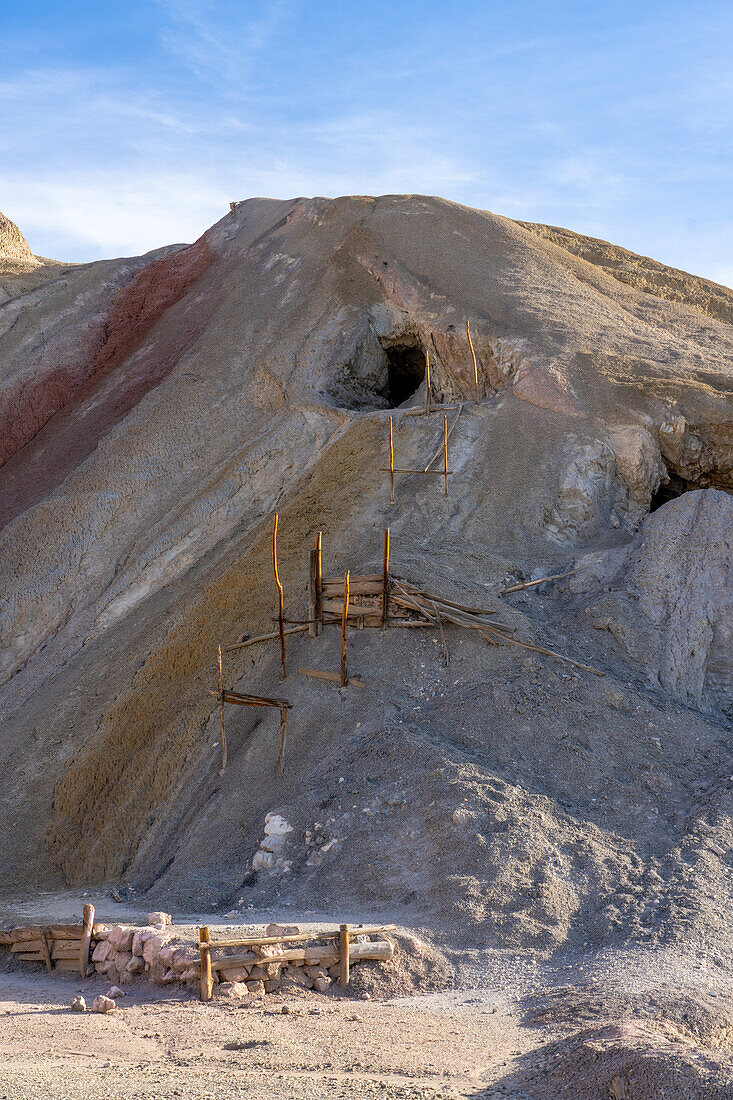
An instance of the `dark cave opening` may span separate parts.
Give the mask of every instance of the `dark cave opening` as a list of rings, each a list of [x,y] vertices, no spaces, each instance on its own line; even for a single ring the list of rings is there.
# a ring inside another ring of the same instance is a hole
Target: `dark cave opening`
[[[673,473],[668,473],[668,481],[661,483],[653,495],[650,504],[649,511],[650,513],[655,511],[670,501],[680,496],[686,492],[700,487],[686,481]]]
[[[389,406],[396,408],[416,393],[425,376],[425,353],[418,344],[394,343],[384,346],[387,363],[387,383],[383,392]]]

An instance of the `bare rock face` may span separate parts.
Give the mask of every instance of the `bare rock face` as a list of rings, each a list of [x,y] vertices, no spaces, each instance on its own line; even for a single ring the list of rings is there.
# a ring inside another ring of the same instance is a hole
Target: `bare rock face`
[[[581,570],[570,586],[580,592],[593,576],[594,583],[603,582],[606,592],[585,609],[588,620],[596,629],[609,631],[623,650],[644,669],[651,682],[692,705],[733,714],[733,496],[711,489],[685,493],[648,516],[637,538],[627,547],[581,559]]]
[[[0,212],[0,261],[20,261],[34,264],[38,263],[23,235],[16,225]]]

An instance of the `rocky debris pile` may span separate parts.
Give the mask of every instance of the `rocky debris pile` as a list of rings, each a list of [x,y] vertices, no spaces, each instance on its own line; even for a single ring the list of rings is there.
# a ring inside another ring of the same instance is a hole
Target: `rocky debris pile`
[[[252,859],[252,871],[274,871],[280,873],[287,873],[291,867],[291,861],[284,858],[283,853],[287,840],[288,835],[293,832],[293,828],[282,816],[275,813],[268,813],[265,817],[264,836],[257,851]]]

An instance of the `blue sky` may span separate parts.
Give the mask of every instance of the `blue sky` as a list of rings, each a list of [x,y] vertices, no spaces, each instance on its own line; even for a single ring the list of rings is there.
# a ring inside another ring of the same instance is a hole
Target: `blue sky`
[[[0,209],[17,222],[38,254],[79,261],[144,251],[169,242],[192,240],[227,211],[230,198],[419,192],[439,195],[508,216],[566,226],[731,285],[733,278],[733,6],[731,2],[525,0],[480,2],[265,0],[0,0]]]

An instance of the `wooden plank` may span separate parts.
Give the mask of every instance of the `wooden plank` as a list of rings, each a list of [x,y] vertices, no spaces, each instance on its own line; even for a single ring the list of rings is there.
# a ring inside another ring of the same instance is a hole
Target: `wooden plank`
[[[377,596],[381,594],[382,586],[382,575],[374,577],[350,577],[350,596]],[[343,576],[337,581],[323,582],[323,596],[331,598],[343,595]]]
[[[95,910],[93,905],[86,903],[83,907],[83,931],[79,949],[78,964],[81,976],[86,977],[89,958]]]
[[[349,931],[348,924],[341,924],[339,934],[339,986],[346,987],[349,981],[350,958],[349,941]]]
[[[389,462],[390,484],[390,502],[394,504],[394,459],[393,436],[393,419],[390,415],[389,420]]]
[[[281,678],[283,681],[286,677],[285,648],[285,639],[283,619],[284,613],[284,597],[283,588],[279,578],[277,559],[277,532],[279,516],[275,512],[272,541],[272,560],[274,576],[278,592],[278,629],[280,642],[281,656]]]
[[[417,474],[424,475],[429,475],[444,476],[445,473],[451,475],[455,472],[451,470],[444,471],[443,469],[438,470],[405,468],[397,468],[395,467],[393,471],[395,473]]]
[[[348,569],[344,576],[342,627],[341,654],[340,681],[342,687],[347,685],[348,678],[346,661],[347,651],[348,616],[349,602],[349,585],[350,575]]]
[[[16,958],[21,961],[45,962],[45,956],[43,952],[36,952],[20,954],[16,954]]]
[[[475,397],[475,403],[479,404],[478,374],[476,357],[470,333],[470,328],[468,320],[466,322],[466,331],[467,339],[471,353],[473,362],[474,385]]]
[[[356,603],[349,606],[347,610],[347,615],[349,619],[361,618],[365,616],[379,614],[381,611],[381,600],[379,596],[375,596],[369,604]],[[344,612],[343,597],[340,599],[324,599],[323,604],[323,609],[324,615],[332,615],[337,616],[341,621]],[[368,597],[362,597],[363,600]]]
[[[44,943],[42,935],[36,939],[12,943],[11,948],[11,953],[34,953],[43,952],[44,947]]]
[[[287,712],[288,706],[280,706],[280,738],[279,751],[276,766],[276,773],[278,776],[282,774],[285,750]]]
[[[310,550],[309,567],[309,588],[308,617],[310,621],[308,625],[309,637],[317,637],[318,601],[317,566],[318,549],[314,547]]]
[[[322,590],[322,532],[319,531],[317,536],[316,545],[317,556],[316,567],[316,611],[317,627],[316,634],[320,635],[322,628],[322,612],[321,608]]]
[[[443,436],[444,477],[444,493],[445,497],[448,497],[448,458],[447,443],[448,439],[447,420],[447,415],[444,415]]]
[[[274,632],[269,633],[252,638],[248,638],[240,642],[224,647],[224,652],[233,652],[261,642],[277,639],[281,636],[279,630]],[[285,636],[304,632],[308,630],[308,624],[291,627],[284,630]]]
[[[38,940],[42,939],[43,926],[20,926],[12,929],[10,934],[12,943],[23,941]]]
[[[221,754],[221,772],[223,773],[226,767],[227,761],[227,747],[224,717],[224,697],[222,648],[220,644],[218,647],[218,685],[220,708],[219,706],[220,728]]]
[[[273,963],[300,962],[317,965],[333,965],[340,961],[340,951],[337,943],[329,946],[310,946],[298,948],[286,949],[279,955],[263,959],[250,952],[240,955],[233,955],[211,960],[211,968],[215,971],[231,967],[250,964],[256,960],[261,966]],[[393,957],[394,945],[388,941],[373,941],[365,943],[349,943],[349,962],[364,960],[386,961]],[[357,935],[356,931],[352,930],[350,935]]]
[[[247,937],[234,939],[210,940],[211,950],[244,946],[267,946],[275,944],[303,942],[309,940],[337,940],[340,933],[340,927],[321,931],[311,931],[267,937]],[[388,932],[395,931],[397,926],[392,924],[379,926],[363,925],[351,926],[351,936],[372,935],[382,935]]]
[[[211,952],[209,948],[210,940],[209,928],[203,925],[199,930],[201,975],[200,984],[201,991],[200,996],[202,1001],[207,1001],[211,1000],[213,989],[213,985],[211,959]]]
[[[290,709],[292,705],[289,701],[275,697],[262,697],[224,690],[224,701],[237,705],[267,706],[276,707],[280,707],[284,706]]]
[[[49,973],[52,969],[51,948],[51,938],[48,932],[48,929],[44,928],[43,933],[43,951],[46,968]]]
[[[390,544],[390,530],[388,527],[384,532],[383,561],[382,586],[382,629],[386,628],[388,619],[389,583],[389,566]]]
[[[52,939],[81,940],[84,930],[82,925],[55,924],[48,926],[48,931]],[[93,935],[102,927],[98,924],[94,926]]]
[[[375,574],[369,574],[350,577],[350,586],[362,582],[372,582],[377,583],[381,582],[382,576],[380,572]],[[335,587],[339,594],[343,594],[343,576],[326,578],[322,582],[323,587],[330,586]]]
[[[12,935],[12,930],[0,930],[0,945],[9,946],[13,943]]]
[[[341,677],[340,673],[330,672],[321,670],[304,668],[298,668],[298,672],[302,675],[312,678],[330,682],[341,684]],[[355,686],[363,689],[365,685],[363,681],[352,677],[347,679],[347,686]]]
[[[79,960],[79,948],[78,944],[73,948],[58,948],[52,945],[50,954],[53,960],[58,960],[65,959],[72,960],[74,959]]]
[[[431,389],[430,368],[429,351],[426,347],[425,352],[425,369],[426,391],[425,415],[429,415],[431,410]]]
[[[74,949],[78,953],[80,946],[80,939],[68,939],[54,938],[49,933],[49,939],[53,949]]]
[[[79,975],[80,967],[78,958],[72,960],[66,959],[59,959],[54,965],[54,969],[61,971],[72,972]],[[84,972],[83,977],[87,977],[94,972],[94,968],[93,964],[87,964]]]

